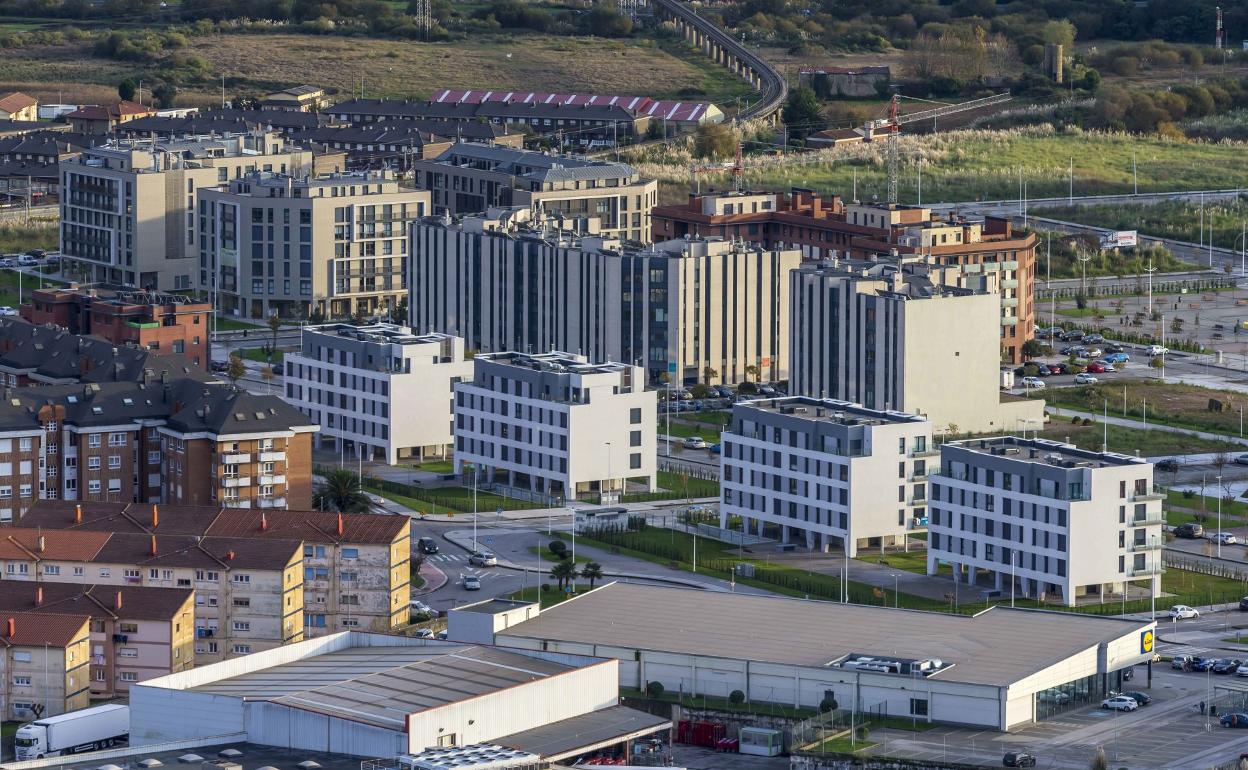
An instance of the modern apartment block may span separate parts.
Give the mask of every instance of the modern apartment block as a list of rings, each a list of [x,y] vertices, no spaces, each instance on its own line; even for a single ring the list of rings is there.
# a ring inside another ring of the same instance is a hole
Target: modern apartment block
[[[411,530],[409,518],[377,514],[341,514],[313,511],[254,510],[190,506],[96,503],[73,504],[47,501],[39,503],[22,524],[27,531],[32,527],[70,537],[88,538],[111,535],[145,538],[157,537],[158,547],[163,549],[168,538],[200,538],[202,542],[251,541],[256,549],[285,553],[292,547],[301,554],[301,626],[307,638],[352,629],[387,632],[409,623]],[[199,608],[220,607],[222,600],[209,593],[249,581],[195,579],[191,584],[201,596],[195,600]],[[139,585],[167,585],[165,573],[140,572]],[[207,645],[202,632],[197,646],[215,653],[229,649]],[[211,615],[219,621],[211,627],[221,630],[228,617]],[[250,610],[250,605],[231,602],[233,609]],[[229,554],[229,546],[211,551]],[[237,550],[231,565],[245,552]],[[186,588],[178,579],[172,585]]]
[[[636,170],[625,164],[473,143],[457,143],[435,158],[413,162],[417,187],[432,191],[432,213],[455,215],[484,213],[495,207],[524,207],[539,210],[545,214],[572,220],[594,217],[599,219],[601,233],[624,240],[646,243],[650,241],[650,210],[658,201],[658,181],[642,179]]]
[[[110,502],[164,502],[241,507],[310,509],[311,505],[311,435],[318,427],[277,396],[256,395],[224,385],[203,383],[192,379],[48,386],[12,389],[0,406],[0,522],[16,520],[39,499]]]
[[[801,264],[800,253],[712,239],[677,239],[639,248],[596,234],[595,219],[585,221],[587,235],[571,232],[546,219],[532,220],[529,209],[509,209],[487,217],[468,217],[459,223],[433,217],[414,224],[410,311],[412,328],[463,336],[468,347],[487,352],[562,350],[577,351],[591,360],[627,362],[645,367],[648,382],[692,383],[702,381],[780,380],[789,377],[789,272]]]
[[[205,370],[209,367],[209,321],[213,306],[180,294],[140,292],[110,292],[70,287],[66,288],[37,289],[31,292],[31,301],[20,307],[20,317],[36,325],[53,324],[73,334],[100,337],[116,346],[131,345],[159,354],[181,354]]]
[[[381,458],[390,465],[403,460],[445,457],[453,442],[453,384],[472,379],[473,362],[465,356],[464,339],[442,334],[415,335],[408,327],[382,323],[363,326],[336,324],[303,328],[300,352],[285,355],[285,399],[318,424],[317,446],[326,446],[328,439],[351,457]]]
[[[925,207],[882,204],[845,203],[838,195],[825,200],[809,190],[795,189],[789,194],[763,192],[719,193],[691,197],[688,203],[656,207],[652,213],[655,240],[694,236],[741,239],[775,248],[797,248],[807,260],[867,259],[895,253],[902,260],[922,255],[937,266],[953,267],[972,276],[995,273],[998,279],[999,307],[995,324],[1003,357],[1015,362],[1022,361],[1021,346],[1031,337],[1034,324],[1035,234],[1016,235],[1008,218],[988,217],[979,222],[950,214],[938,214]]]
[[[211,662],[227,656],[242,655],[303,639],[303,549],[300,541],[286,540],[269,542],[247,537],[212,537],[161,531],[158,506],[148,506],[151,533],[8,527],[0,541],[0,558],[5,580],[39,582],[65,579],[104,586],[137,586],[195,590],[195,653],[200,662]]]
[[[930,476],[928,574],[935,574],[942,563],[952,564],[954,579],[974,585],[982,572],[995,590],[1016,591],[1018,595],[1073,605],[1083,596],[1122,592],[1127,584],[1146,580],[1154,596],[1160,591],[1164,516],[1161,503],[1166,496],[1153,487],[1153,464],[1135,457],[1086,451],[1056,441],[1004,437],[947,443],[941,447],[940,471]]]
[[[199,287],[198,232],[195,213],[197,190],[222,185],[251,171],[295,173],[312,168],[312,151],[289,147],[280,135],[259,132],[245,135],[168,140],[121,140],[87,149],[81,155],[60,163],[60,245],[67,272],[81,274],[85,280],[153,291],[186,290]]]
[[[581,499],[594,496],[601,502],[610,502],[632,482],[636,491],[653,491],[656,483],[657,391],[646,390],[644,369],[620,363],[591,364],[586,357],[559,352],[535,355],[516,353],[481,354],[476,357],[473,380],[455,385],[456,460],[465,471],[477,474],[479,483],[526,489],[552,498]]]
[[[258,319],[274,314],[298,318],[315,313],[334,318],[392,313],[406,294],[409,223],[429,212],[430,192],[405,187],[388,171],[349,172],[312,176],[293,175],[283,172],[251,172],[218,188],[201,188],[198,194],[198,223],[201,258],[198,266],[200,286],[212,293],[221,311]]]
[[[29,721],[38,718],[56,716],[90,706],[89,669],[89,614],[50,615],[26,612],[0,612],[0,709],[5,720]]]
[[[0,580],[0,617],[9,611],[47,615],[90,615],[90,692],[92,697],[111,698],[128,694],[131,684],[193,668],[195,660],[194,590],[190,589],[137,586],[103,586],[81,581],[69,582],[72,578],[66,574],[60,581]]]
[[[938,465],[939,453],[932,444],[932,424],[918,416],[861,407],[844,401],[792,397],[744,402],[734,406],[731,423],[722,434],[720,518],[725,527],[730,517],[741,516],[745,531],[762,535],[765,526],[777,526],[782,543],[800,542],[804,547],[825,551],[835,545],[854,557],[860,548],[903,545],[909,533],[926,529],[926,475]]]
[[[997,341],[999,299],[994,275],[969,276],[955,269],[921,263],[841,262],[822,266],[808,266],[791,272],[790,357],[790,393],[851,401],[872,408],[924,415],[937,434],[1015,431],[1044,424],[1043,402],[1002,395],[999,388],[1000,357]]]

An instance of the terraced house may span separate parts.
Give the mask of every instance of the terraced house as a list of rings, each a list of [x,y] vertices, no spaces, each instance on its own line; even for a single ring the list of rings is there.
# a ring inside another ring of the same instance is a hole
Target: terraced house
[[[0,617],[0,695],[4,720],[25,720],[54,716],[87,707],[90,703],[90,692],[88,684],[89,616],[85,614],[52,616],[23,612],[1,612]]]

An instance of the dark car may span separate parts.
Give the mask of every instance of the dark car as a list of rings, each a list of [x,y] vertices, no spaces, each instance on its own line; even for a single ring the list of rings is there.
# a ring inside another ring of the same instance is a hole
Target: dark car
[[[1191,670],[1201,672],[1209,671],[1215,665],[1218,663],[1218,659],[1210,657],[1205,657],[1201,658],[1196,658],[1191,664]]]
[[[1036,756],[1023,752],[1007,752],[1003,758],[1003,767],[1031,768],[1036,766]]]
[[[421,553],[426,554],[435,554],[439,552],[439,546],[435,539],[431,537],[420,537],[418,540],[418,547]]]
[[[1240,611],[1248,611],[1248,595],[1240,599],[1239,606]]]
[[[1223,727],[1238,728],[1248,728],[1248,714],[1242,713],[1223,714],[1219,719],[1220,723]]]
[[[1179,466],[1178,461],[1173,458],[1167,458],[1155,463],[1155,470],[1163,472],[1173,473],[1178,471]]]
[[[1105,345],[1105,353],[1125,353],[1125,348],[1121,345],[1112,343]]]
[[[212,361],[210,365],[211,371],[220,373],[228,371],[229,367],[229,363],[220,361]]]
[[[272,365],[272,370],[275,375],[280,376],[284,375],[284,365],[281,363],[277,363]]]
[[[1201,524],[1193,522],[1189,522],[1180,525],[1174,529],[1174,533],[1176,537],[1190,539],[1200,538],[1203,534],[1204,530]]]
[[[1239,659],[1227,658],[1217,660],[1211,669],[1212,673],[1218,675],[1225,675],[1234,673],[1243,662]]]
[[[1037,365],[1037,375],[1043,377],[1051,376],[1052,372],[1048,365],[1042,364]]]
[[[1121,694],[1136,700],[1139,706],[1144,706],[1149,705],[1152,701],[1152,697],[1146,693],[1137,691],[1126,691]]]

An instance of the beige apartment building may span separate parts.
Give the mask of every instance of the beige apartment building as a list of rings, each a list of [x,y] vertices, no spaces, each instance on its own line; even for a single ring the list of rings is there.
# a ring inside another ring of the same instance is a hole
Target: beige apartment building
[[[166,140],[119,140],[86,150],[80,155],[60,163],[60,247],[70,272],[79,273],[85,280],[156,291],[185,290],[199,287],[200,266],[195,210],[197,190],[221,186],[252,171],[296,174],[313,171],[313,152],[291,146],[277,133],[256,133],[229,136]]]
[[[131,684],[192,668],[195,661],[195,605],[193,589],[96,585],[85,581],[85,574],[76,582],[72,576],[60,576],[63,582],[0,580],[0,614],[18,612],[42,615],[90,615],[90,695],[107,698],[128,694]]]
[[[0,612],[0,697],[4,698],[0,706],[4,719],[26,721],[42,717],[55,716],[87,707],[90,703],[89,672],[89,633],[90,617],[86,614],[51,615],[26,612]]]
[[[291,318],[316,313],[333,318],[390,313],[395,310],[407,291],[408,224],[429,212],[430,192],[403,186],[388,170],[301,176],[275,171],[246,174],[222,187],[199,189],[199,241],[202,245],[200,281],[223,311],[257,319],[274,313]]]

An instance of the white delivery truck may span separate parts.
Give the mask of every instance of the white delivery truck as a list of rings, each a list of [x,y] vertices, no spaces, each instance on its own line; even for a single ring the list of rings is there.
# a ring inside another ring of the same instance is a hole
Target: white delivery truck
[[[15,752],[18,761],[96,750],[108,747],[117,742],[127,739],[129,730],[129,707],[124,705],[110,704],[80,710],[31,722],[18,728],[15,735]]]

